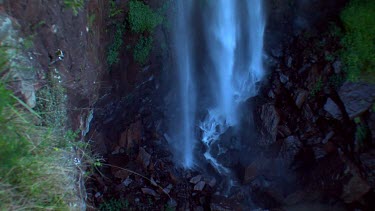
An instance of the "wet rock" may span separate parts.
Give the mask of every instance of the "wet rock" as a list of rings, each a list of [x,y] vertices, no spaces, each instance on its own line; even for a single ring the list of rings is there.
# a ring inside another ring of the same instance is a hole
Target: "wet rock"
[[[291,132],[289,128],[287,127],[289,126],[283,125],[279,125],[278,128],[278,133],[280,137],[286,137],[291,135]]]
[[[196,184],[202,179],[202,175],[198,175],[190,179],[190,183]]]
[[[341,197],[346,203],[351,203],[357,201],[363,197],[371,188],[367,182],[359,176],[358,175],[354,175],[349,181],[349,182],[344,185],[343,190]]]
[[[251,182],[257,175],[258,171],[257,167],[253,162],[252,164],[246,167],[244,171],[243,182],[243,184],[246,184]]]
[[[140,147],[139,149],[139,153],[137,159],[138,163],[139,162],[146,170],[147,168],[148,167],[150,163],[151,155],[149,153],[148,154],[144,148]]]
[[[302,146],[302,144],[299,139],[295,136],[290,136],[285,139],[284,140],[282,146],[280,150],[279,157],[281,157],[284,161],[286,165],[286,166],[290,166],[293,163],[294,159],[294,158],[298,153]]]
[[[315,117],[311,108],[308,104],[305,104],[303,107],[303,116],[304,118],[309,120],[313,122],[317,121],[316,120],[316,117]]]
[[[272,98],[273,100],[275,98],[275,94],[272,89],[268,92],[268,97]]]
[[[204,211],[204,208],[200,206],[196,207],[195,206],[194,210],[199,211]]]
[[[129,131],[123,131],[125,132],[121,133],[119,142],[119,146],[122,147],[127,148],[127,132]]]
[[[311,137],[313,138],[309,138],[305,143],[310,146],[320,144],[322,141],[323,140],[319,137]],[[302,135],[301,138],[303,140],[304,140]]]
[[[289,55],[287,62],[287,64],[286,64],[288,68],[291,68],[292,66],[293,58],[290,56]]]
[[[156,182],[153,177],[151,177],[150,182],[153,186],[157,187],[158,186]]]
[[[142,124],[141,120],[138,120],[138,121],[132,124],[122,133],[119,141],[119,145],[122,147],[129,149],[134,147],[139,144],[140,139],[141,141],[143,131]]]
[[[322,158],[327,155],[326,151],[323,149],[319,147],[314,147],[313,150],[316,161],[317,160],[321,158]]]
[[[300,109],[307,98],[309,93],[306,90],[300,89],[296,92],[295,97],[295,102],[296,106]]]
[[[205,186],[206,183],[203,181],[198,182],[194,187],[194,190],[197,191],[202,191]]]
[[[127,187],[134,181],[128,177],[123,181],[123,184]]]
[[[213,196],[212,201],[211,199],[210,207],[211,211],[229,211],[236,210],[235,207],[234,205],[233,207],[233,202],[232,202],[226,198],[221,196]]]
[[[262,208],[268,208],[266,209],[279,207],[283,199],[281,196],[281,195],[275,188],[269,189],[271,188],[264,188],[254,187],[251,194],[252,198],[255,202],[256,204]]]
[[[278,125],[280,121],[280,118],[278,113],[274,105],[272,104],[264,104],[261,108],[261,116],[260,116],[262,123],[262,130],[261,132],[262,136],[261,140],[260,145],[268,145],[273,144],[276,140]]]
[[[284,199],[284,203],[288,205],[290,205],[297,204],[297,203],[302,201],[304,198],[306,194],[307,193],[301,190],[299,190],[295,192],[290,194]]]
[[[285,84],[289,81],[289,77],[285,75],[282,73],[280,73],[280,77],[279,78],[281,83],[284,84]]]
[[[175,201],[172,197],[168,202],[168,207],[173,208],[177,207],[177,204],[176,199]]]
[[[330,98],[328,98],[326,104],[324,106],[324,110],[328,112],[330,115],[336,119],[342,119],[342,115],[340,110],[336,103]]]
[[[170,183],[168,186],[163,189],[163,192],[167,194],[171,193],[170,192],[173,187],[172,183],[171,185]]]
[[[325,137],[322,141],[323,144],[325,144],[336,134],[332,131],[330,131]]]
[[[141,188],[143,194],[151,195],[155,197],[157,196],[157,193],[153,190],[149,188]]]
[[[99,192],[97,192],[94,197],[97,198],[99,198],[102,194]]]
[[[216,184],[217,182],[215,178],[212,178],[208,183],[209,186],[213,188]]]
[[[272,49],[271,52],[272,56],[276,57],[277,58],[283,57],[282,56],[283,54],[281,46],[277,46],[277,47]]]
[[[366,111],[369,110],[375,101],[375,85],[372,85],[364,83],[357,83],[347,82],[343,84],[338,93],[345,107],[345,109],[350,119],[355,119],[353,118],[357,117]]]

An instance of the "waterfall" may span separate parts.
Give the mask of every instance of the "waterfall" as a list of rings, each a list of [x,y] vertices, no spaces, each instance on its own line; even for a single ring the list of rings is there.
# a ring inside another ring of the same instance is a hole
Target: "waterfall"
[[[179,100],[179,116],[173,122],[180,125],[172,131],[174,139],[178,146],[175,154],[186,168],[192,167],[194,163],[194,149],[199,139],[206,147],[205,158],[221,172],[229,171],[218,162],[211,153],[211,145],[219,140],[221,135],[231,127],[238,125],[240,120],[239,113],[239,105],[257,93],[257,84],[262,78],[264,71],[262,58],[263,54],[263,39],[265,23],[262,4],[262,0],[222,0],[210,1],[176,0],[176,7],[174,33],[174,49],[176,66],[178,73],[177,81]],[[201,112],[205,112],[205,117],[198,117]]]

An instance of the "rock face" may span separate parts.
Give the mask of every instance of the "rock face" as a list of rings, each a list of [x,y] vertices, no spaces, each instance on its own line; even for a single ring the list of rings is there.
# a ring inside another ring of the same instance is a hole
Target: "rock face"
[[[139,144],[140,141],[142,137],[142,123],[139,119],[137,122],[131,124],[126,131],[124,131],[121,135],[119,142],[120,147],[123,147],[129,149],[134,147]]]
[[[25,40],[19,37],[19,32],[17,28],[20,28],[19,24],[14,22],[15,20],[6,15],[7,14],[0,13],[0,42],[2,46],[7,46],[5,51],[9,59],[9,69],[6,74],[10,76],[11,80],[10,87],[14,92],[18,96],[29,106],[32,108],[36,106],[36,96],[35,94],[36,90],[34,86],[36,83],[36,73],[35,69],[38,68],[36,63],[32,61],[34,57],[28,56],[22,51]]]
[[[290,166],[293,162],[295,157],[298,153],[301,148],[302,148],[302,144],[298,138],[294,136],[290,136],[285,139],[281,148],[279,156],[285,161],[286,165],[286,166]]]
[[[345,203],[351,203],[357,201],[363,197],[371,188],[367,182],[362,178],[357,175],[355,175],[350,179],[348,183],[344,184],[342,196],[341,196]]]
[[[375,85],[372,85],[364,83],[358,83],[346,82],[340,89],[338,94],[345,107],[345,109],[350,119],[354,119],[354,118],[359,116],[366,111],[369,110],[375,101]],[[328,99],[324,107],[325,110],[330,113],[333,117],[337,119],[341,119],[342,115],[336,104],[330,99]]]
[[[340,110],[337,104],[330,98],[328,98],[326,104],[324,106],[325,111],[326,111],[336,119],[342,119],[342,115]]]
[[[261,134],[262,132],[262,139],[260,143],[262,145],[268,145],[273,144],[276,140],[278,126],[280,119],[279,115],[274,105],[272,104],[266,104],[261,107],[261,115],[260,117],[262,121],[262,129]]]
[[[296,94],[295,100],[296,106],[300,109],[308,96],[308,92],[305,90],[301,89],[297,91]]]
[[[142,164],[143,168],[147,169],[147,167],[148,167],[150,163],[151,155],[149,153],[148,154],[144,148],[140,147],[139,149],[139,153],[137,159],[140,164]]]
[[[346,111],[348,114],[350,119],[352,119],[358,116],[367,110],[372,106],[375,101],[375,85],[373,85],[362,83],[357,83],[345,82],[339,91],[339,95],[345,106]]]

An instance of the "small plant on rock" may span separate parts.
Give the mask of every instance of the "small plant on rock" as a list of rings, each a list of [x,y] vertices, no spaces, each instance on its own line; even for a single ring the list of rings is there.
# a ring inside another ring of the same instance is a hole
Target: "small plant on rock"
[[[115,17],[123,12],[122,9],[118,8],[116,2],[114,1],[110,1],[110,6],[109,11],[110,9],[109,14],[109,18],[111,18]]]
[[[111,66],[119,62],[119,56],[120,50],[123,44],[123,38],[125,31],[125,26],[120,24],[119,24],[116,26],[117,30],[115,33],[114,39],[113,43],[109,46],[107,57],[107,63]]]
[[[163,20],[162,16],[152,10],[149,6],[144,4],[143,2],[137,0],[133,0],[129,2],[129,8],[128,19],[132,32],[139,33],[147,32],[151,33],[157,25],[159,25]]]
[[[153,40],[152,37],[145,37],[141,36],[138,41],[134,49],[134,53],[133,54],[134,60],[140,64],[144,64],[147,60],[152,49]]]
[[[84,5],[84,0],[64,0],[64,5],[68,8],[72,9],[75,16],[78,15],[79,11],[83,9]]]
[[[110,200],[103,203],[99,205],[99,210],[104,211],[117,211],[126,210],[129,206],[129,202],[127,200],[121,199],[112,199],[114,198],[110,199]]]

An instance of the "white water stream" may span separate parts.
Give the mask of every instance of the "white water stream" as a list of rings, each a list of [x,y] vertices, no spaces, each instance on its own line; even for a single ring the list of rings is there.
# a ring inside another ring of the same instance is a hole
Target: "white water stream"
[[[190,168],[195,164],[194,153],[198,139],[206,145],[207,150],[203,155],[221,172],[228,171],[210,154],[210,148],[213,143],[219,141],[220,136],[230,127],[239,125],[239,105],[251,97],[257,94],[257,83],[261,80],[264,73],[263,60],[263,41],[265,24],[262,0],[221,0],[209,1],[189,0],[176,0],[176,14],[174,34],[176,65],[178,73],[179,105],[181,114],[176,122],[178,130],[173,131],[173,137],[179,148],[176,153],[184,167]],[[203,26],[199,27],[196,22],[196,13],[201,13]],[[207,110],[205,118],[198,119],[197,112]],[[196,55],[197,47],[204,46],[202,56]],[[203,105],[199,102],[202,98],[208,102]],[[207,94],[202,94],[202,86]],[[204,70],[208,74],[201,74]],[[196,132],[200,129],[202,133]],[[207,83],[202,85],[203,81]]]

